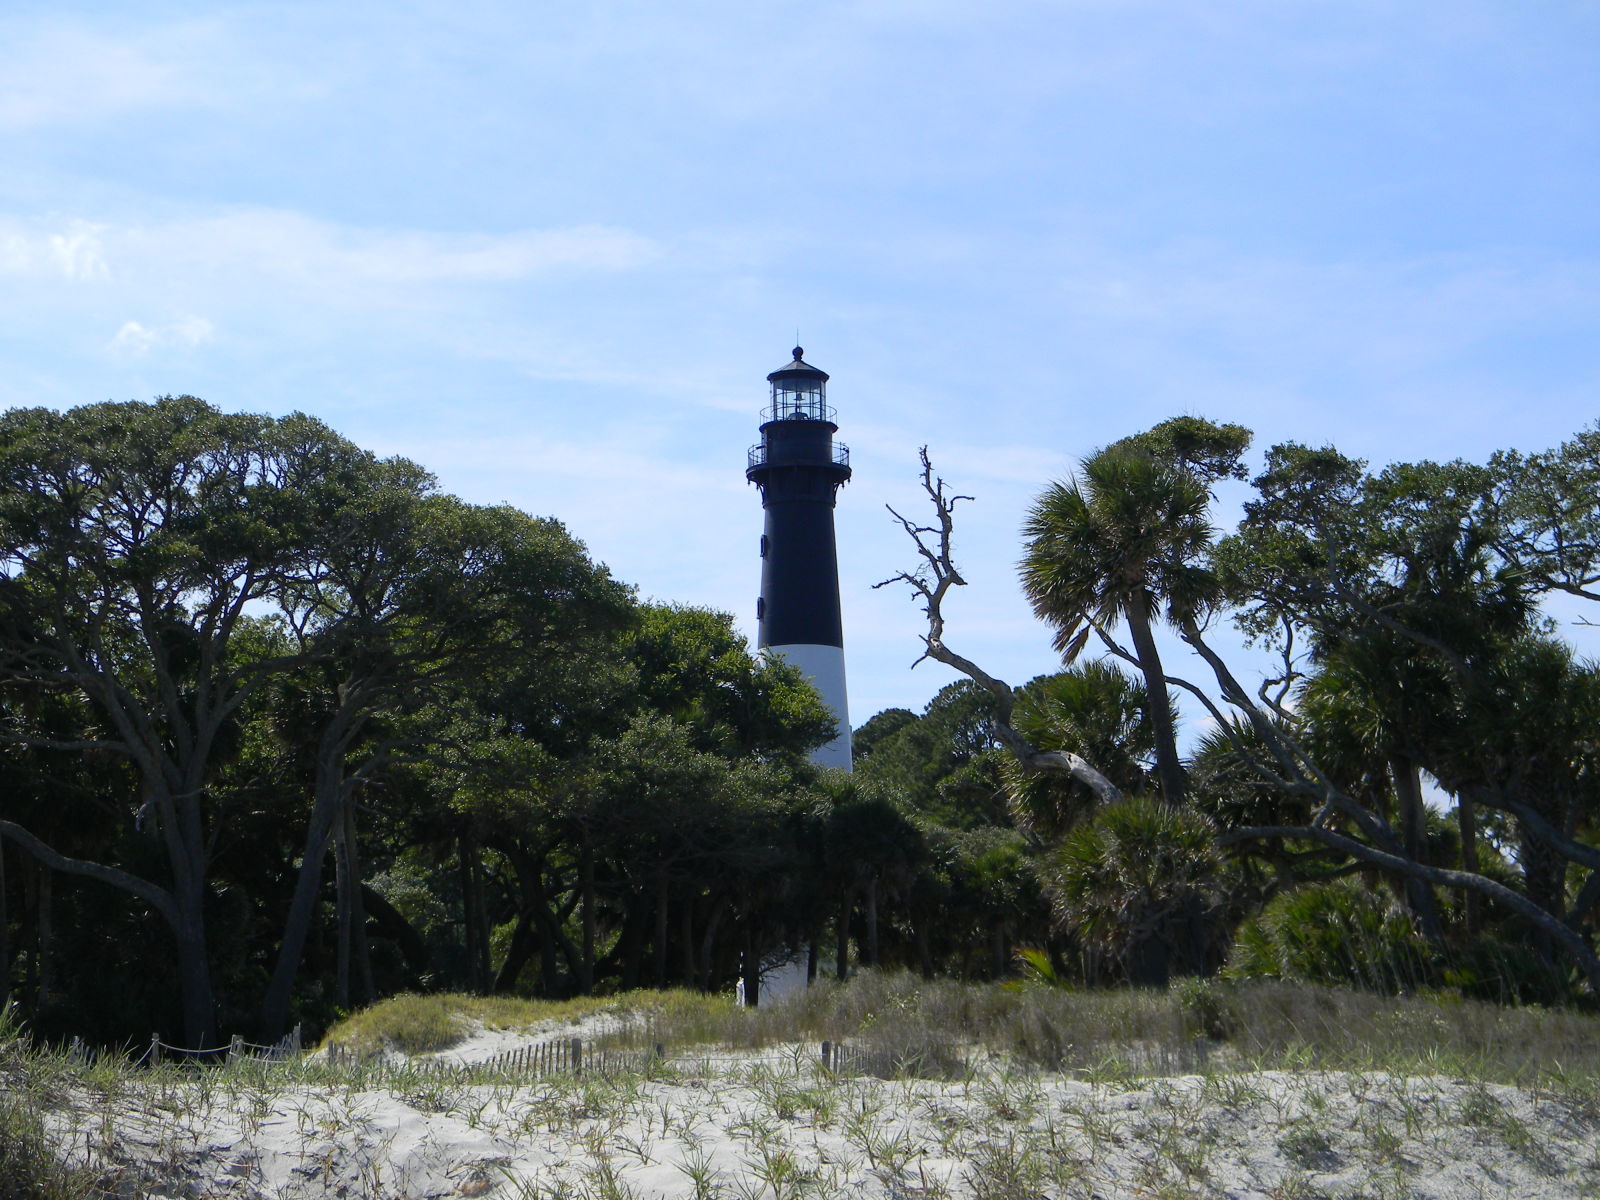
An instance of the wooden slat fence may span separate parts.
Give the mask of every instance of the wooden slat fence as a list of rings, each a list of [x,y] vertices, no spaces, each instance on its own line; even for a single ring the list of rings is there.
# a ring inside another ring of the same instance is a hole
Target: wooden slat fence
[[[470,1062],[445,1059],[424,1059],[392,1064],[394,1073],[420,1073],[442,1076],[483,1073],[525,1079],[536,1079],[551,1075],[588,1073],[607,1074],[644,1069],[651,1062],[665,1058],[665,1048],[658,1042],[646,1049],[597,1049],[578,1038],[564,1038],[533,1043],[512,1049],[487,1059]],[[329,1064],[354,1068],[374,1065],[378,1060],[376,1055],[363,1055],[336,1042],[329,1042],[325,1050]]]

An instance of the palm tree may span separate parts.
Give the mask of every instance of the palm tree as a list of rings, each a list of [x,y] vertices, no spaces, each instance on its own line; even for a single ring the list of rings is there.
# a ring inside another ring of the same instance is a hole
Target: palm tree
[[[1047,871],[1057,922],[1089,947],[1118,962],[1130,983],[1164,987],[1174,964],[1184,973],[1197,973],[1207,965],[1210,920],[1221,891],[1223,864],[1215,845],[1216,827],[1194,810],[1180,810],[1147,796],[1134,796],[1102,809],[1094,818],[1070,831],[1054,851]]]
[[[1081,478],[1054,484],[1034,502],[1024,527],[1025,553],[1020,567],[1023,585],[1036,614],[1055,628],[1054,644],[1069,664],[1083,649],[1092,631],[1109,629],[1126,620],[1149,699],[1158,775],[1165,800],[1180,805],[1185,797],[1184,774],[1176,747],[1174,714],[1151,627],[1164,601],[1170,619],[1192,614],[1212,592],[1212,576],[1198,564],[1214,532],[1207,518],[1210,495],[1204,482],[1193,473],[1134,444],[1121,443],[1083,460]]]
[[[1125,794],[1144,792],[1151,786],[1149,763],[1154,747],[1147,692],[1143,683],[1106,662],[1091,662],[1062,672],[1034,679],[1018,691],[1012,724],[1032,745],[1043,750],[1066,750],[1084,757]],[[1018,826],[1047,841],[1054,841],[1093,810],[1095,799],[1093,792],[1079,781],[1051,772],[1029,771],[1010,759],[1001,764],[1001,775],[1011,816]]]

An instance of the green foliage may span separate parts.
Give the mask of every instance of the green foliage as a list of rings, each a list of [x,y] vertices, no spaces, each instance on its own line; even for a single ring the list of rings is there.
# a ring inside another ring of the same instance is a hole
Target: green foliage
[[[915,811],[950,827],[969,829],[1006,822],[999,773],[1001,759],[988,724],[994,708],[992,695],[967,680],[944,686],[918,717],[903,710],[891,710],[877,715],[858,730],[856,772],[864,779],[894,790]]]
[[[1032,680],[1019,691],[1012,724],[1035,749],[1067,751],[1082,756],[1123,792],[1140,792],[1149,785],[1148,762],[1154,751],[1154,730],[1149,718],[1148,692],[1140,683],[1109,664],[1096,661]],[[1051,842],[1092,811],[1094,796],[1084,784],[1049,773],[1027,771],[1008,758],[1001,770],[1011,814],[1019,826]]]
[[[1108,807],[1067,833],[1052,853],[1050,882],[1059,921],[1082,940],[1112,957],[1135,982],[1165,982],[1170,963],[1189,973],[1204,968],[1206,921],[1218,900],[1223,866],[1214,845],[1215,829],[1205,817],[1138,795]]]
[[[1246,471],[1241,459],[1252,439],[1251,431],[1238,424],[1218,424],[1203,418],[1186,415],[1163,421],[1149,430],[1114,443],[1112,449],[1134,449],[1148,454],[1156,460],[1174,465],[1209,486],[1225,479],[1245,479]]]
[[[1434,974],[1434,956],[1409,917],[1383,895],[1351,880],[1339,880],[1306,886],[1278,895],[1238,930],[1226,971],[1234,978],[1272,978],[1317,984],[1342,984],[1390,994],[1430,984]]]

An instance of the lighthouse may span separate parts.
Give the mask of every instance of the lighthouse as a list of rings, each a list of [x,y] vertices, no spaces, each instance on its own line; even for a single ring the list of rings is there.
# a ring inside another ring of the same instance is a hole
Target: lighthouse
[[[760,597],[757,603],[758,647],[770,654],[781,655],[807,676],[836,716],[838,735],[812,755],[818,765],[851,769],[852,761],[833,512],[837,491],[851,476],[848,448],[832,439],[838,430],[826,400],[827,373],[803,361],[803,348],[796,346],[792,361],[767,376],[771,386],[770,406],[763,412],[762,441],[749,449],[746,476],[761,492],[765,520],[759,548],[762,564]]]

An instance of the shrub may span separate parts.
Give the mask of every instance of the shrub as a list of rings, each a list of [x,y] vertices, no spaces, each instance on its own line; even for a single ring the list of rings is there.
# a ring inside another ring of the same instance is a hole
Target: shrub
[[[1323,984],[1344,984],[1388,994],[1431,984],[1435,975],[1433,955],[1409,917],[1384,895],[1348,879],[1304,886],[1277,896],[1239,928],[1226,972],[1233,978],[1269,978]]]

